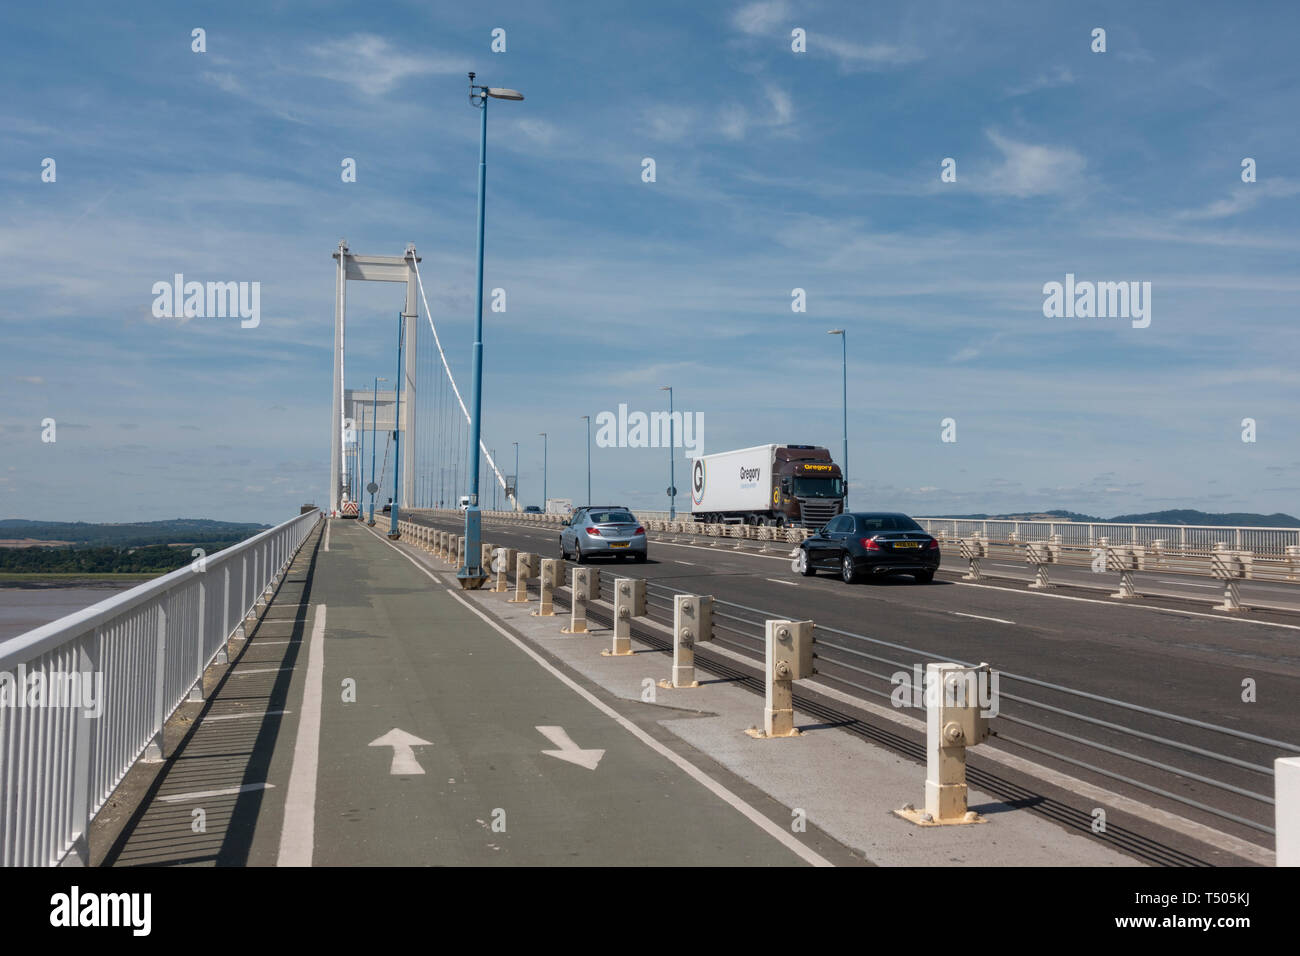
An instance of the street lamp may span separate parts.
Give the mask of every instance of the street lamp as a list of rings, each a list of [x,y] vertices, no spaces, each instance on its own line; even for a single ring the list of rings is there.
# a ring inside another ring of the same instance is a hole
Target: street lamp
[[[587,421],[587,503],[590,507],[592,503],[591,490],[591,450],[590,427],[590,415],[585,415],[580,417]]]
[[[538,434],[544,438],[544,490],[542,508],[544,512],[546,510],[547,492],[547,450],[548,440],[546,431]]]
[[[670,407],[669,411],[670,441],[669,445],[670,455],[670,481],[668,492],[670,499],[670,520],[675,520],[675,473],[674,452],[675,442],[673,412],[673,386],[663,386],[659,389],[669,391],[669,399]]]
[[[398,354],[397,377],[395,391],[395,408],[393,432],[394,436],[394,466],[393,487],[394,491],[390,513],[390,529],[388,537],[395,540],[398,536],[400,453],[400,407],[403,375],[402,370],[404,343],[404,316],[399,312],[398,321]]]
[[[469,454],[470,477],[465,518],[465,562],[457,574],[463,588],[478,588],[486,578],[486,572],[481,566],[481,516],[478,504],[479,456],[481,437],[483,322],[482,308],[483,286],[486,169],[487,103],[489,99],[523,100],[523,96],[515,90],[474,85],[475,73],[469,72],[469,103],[481,112],[480,135],[480,160],[478,171],[476,327],[473,351],[472,403],[473,412],[470,425]]]
[[[844,329],[828,330],[827,334],[841,336],[842,348],[843,417],[843,458],[841,466],[842,478],[844,485],[844,497],[843,502],[844,510],[848,511],[848,472],[847,468],[848,450],[847,423],[847,335]]]
[[[378,489],[375,476],[376,425],[377,419],[377,386],[379,381],[388,381],[385,377],[376,377],[374,381],[374,388],[372,392],[372,473],[370,482],[367,487],[371,497],[369,523],[372,528],[375,524],[374,512],[375,494]]]

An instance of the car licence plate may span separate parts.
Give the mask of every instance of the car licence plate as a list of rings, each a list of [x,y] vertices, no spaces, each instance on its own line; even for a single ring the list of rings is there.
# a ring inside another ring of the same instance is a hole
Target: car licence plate
[[[629,546],[629,542],[611,542],[610,545],[611,548],[625,548]]]
[[[898,542],[894,542],[894,548],[908,548],[915,549],[920,547],[919,542],[907,541],[902,541]]]

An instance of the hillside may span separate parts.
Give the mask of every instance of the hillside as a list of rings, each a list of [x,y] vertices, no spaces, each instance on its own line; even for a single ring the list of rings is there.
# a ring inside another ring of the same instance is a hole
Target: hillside
[[[1265,515],[1253,513],[1212,513],[1191,509],[1176,509],[1157,512],[1119,515],[1111,518],[1096,517],[1063,510],[1001,514],[930,515],[929,517],[980,520],[1047,520],[1054,519],[1077,522],[1222,526],[1300,528],[1300,519],[1285,513]]]
[[[258,533],[270,526],[251,523],[179,518],[159,521],[115,524],[45,521],[22,519],[0,519],[0,540],[21,541],[27,545],[50,542],[50,546],[84,546],[137,547],[168,544],[229,545]]]

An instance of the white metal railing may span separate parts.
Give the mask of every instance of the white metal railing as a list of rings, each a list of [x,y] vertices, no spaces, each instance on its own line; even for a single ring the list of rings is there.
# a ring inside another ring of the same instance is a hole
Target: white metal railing
[[[1287,547],[1300,546],[1300,528],[1284,528],[1116,523],[994,519],[964,519],[915,517],[930,534],[942,529],[950,539],[978,534],[995,541],[1050,541],[1053,535],[1060,535],[1059,542],[1066,547],[1092,547],[1104,536],[1112,543],[1147,546],[1156,541],[1164,542],[1168,550],[1184,554],[1211,553],[1218,542],[1225,542],[1232,550],[1246,550],[1258,555],[1285,556]]]
[[[146,753],[161,758],[163,724],[195,688],[201,697],[203,671],[221,653],[321,519],[321,511],[311,511],[182,568],[31,631],[0,643],[0,866],[38,866],[89,862],[88,832],[91,821],[136,760]]]

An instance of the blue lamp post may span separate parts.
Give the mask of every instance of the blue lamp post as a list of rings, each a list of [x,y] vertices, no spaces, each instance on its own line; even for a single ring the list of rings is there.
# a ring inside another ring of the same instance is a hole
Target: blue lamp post
[[[548,439],[546,431],[538,434],[544,439],[544,488],[542,510],[546,511],[547,492],[548,456]]]
[[[394,439],[394,466],[393,485],[394,491],[390,513],[390,529],[388,537],[394,539],[398,537],[399,487],[400,465],[400,409],[403,373],[404,316],[399,314],[398,327],[399,331],[398,348],[397,382],[395,392]]]
[[[674,460],[675,434],[673,415],[673,386],[663,386],[659,389],[669,391],[669,398],[670,408],[669,412],[670,440],[669,446],[670,454],[670,481],[668,492],[670,499],[670,520],[675,520],[675,497],[676,493],[675,482],[675,464]]]
[[[377,386],[379,381],[387,381],[387,378],[376,377],[372,394],[372,473],[369,485],[370,495],[370,506],[369,525],[373,527],[375,523],[374,511],[375,503],[375,494],[377,487],[375,473],[376,426],[377,418]]]
[[[457,572],[462,588],[479,588],[488,573],[481,566],[481,519],[478,497],[481,433],[483,325],[482,307],[483,291],[486,163],[487,121],[487,103],[489,99],[523,100],[523,95],[511,89],[493,88],[474,85],[475,73],[469,72],[469,102],[481,111],[480,134],[480,161],[478,169],[477,262],[476,313],[475,339],[473,349],[472,406],[468,454],[469,474],[468,501],[465,513],[465,563]]]
[[[844,510],[848,512],[848,470],[847,466],[848,452],[847,423],[847,335],[845,329],[828,330],[828,334],[841,336],[842,345],[842,376],[843,398],[843,459],[841,465],[841,469],[844,485]]]

